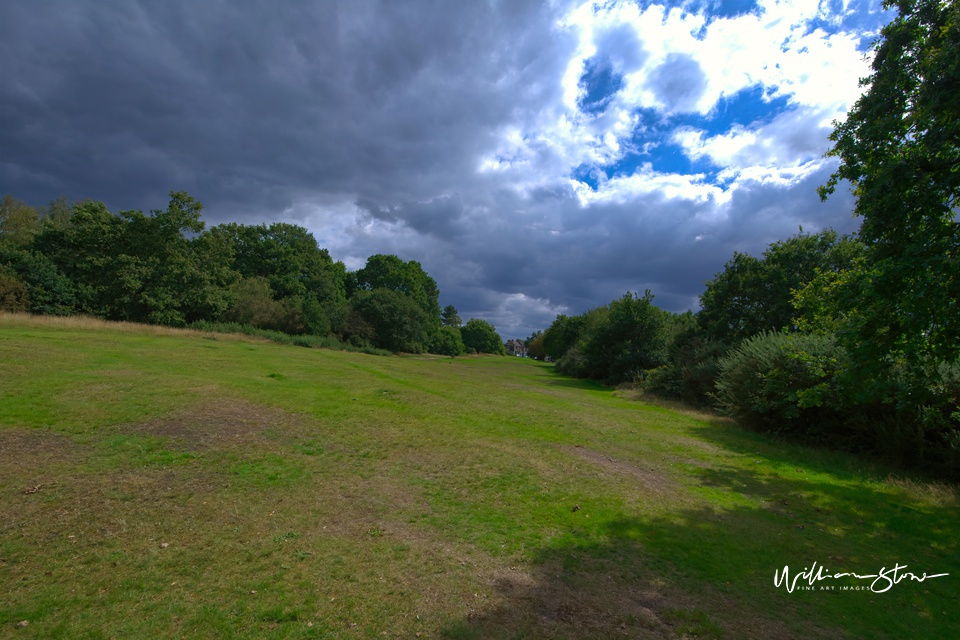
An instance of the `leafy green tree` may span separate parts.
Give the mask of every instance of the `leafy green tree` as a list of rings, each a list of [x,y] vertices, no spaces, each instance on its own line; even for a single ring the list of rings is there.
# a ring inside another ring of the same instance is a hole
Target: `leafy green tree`
[[[544,347],[544,333],[541,329],[533,333],[525,342],[528,355],[534,359],[543,360],[546,354]]]
[[[114,247],[112,270],[116,278],[113,294],[113,314],[119,319],[159,324],[182,325],[192,321],[221,315],[226,309],[228,300],[225,290],[234,280],[234,274],[222,260],[204,258],[203,250],[214,251],[222,247],[205,238],[189,239],[187,234],[200,234],[205,226],[201,219],[202,205],[186,192],[171,192],[167,210],[152,210],[148,216],[136,210],[119,213],[124,227],[119,244]]]
[[[354,274],[350,285],[359,291],[368,291],[380,288],[393,290],[408,297],[418,305],[436,326],[440,325],[441,313],[439,305],[439,290],[434,279],[425,272],[419,262],[413,261],[404,262],[398,256],[378,254],[368,258],[366,265]]]
[[[447,305],[441,312],[441,324],[446,327],[460,328],[462,325],[462,321],[455,306],[451,305]]]
[[[0,244],[10,244],[17,247],[24,247],[30,244],[39,227],[39,219],[36,209],[19,200],[15,199],[10,195],[5,195],[0,202]]]
[[[450,326],[441,326],[434,335],[430,345],[429,352],[440,355],[457,356],[464,354],[466,350],[459,327]]]
[[[351,301],[354,311],[374,333],[373,340],[378,347],[395,352],[421,353],[425,351],[436,328],[423,310],[411,298],[391,289],[379,288],[373,290],[356,292]]]
[[[51,201],[48,206],[41,210],[39,214],[43,223],[44,224],[62,227],[68,224],[72,211],[72,207],[66,196],[63,195]]]
[[[110,318],[115,317],[112,288],[116,285],[117,279],[115,259],[124,231],[124,220],[110,213],[102,202],[86,200],[74,204],[67,225],[44,224],[34,240],[33,248],[52,262],[56,270],[68,277],[74,284],[78,311],[100,317]]]
[[[57,269],[51,260],[41,253],[16,248],[11,245],[0,245],[0,268],[16,274],[17,280],[25,286],[27,294],[26,299],[29,303],[29,311],[36,314],[67,315],[75,313],[77,303],[76,288],[73,282]]]
[[[327,250],[319,247],[313,235],[302,227],[285,223],[252,226],[230,223],[211,228],[211,236],[229,244],[233,253],[230,266],[246,279],[265,279],[272,297],[279,305],[266,305],[283,312],[271,315],[270,327],[290,333],[306,333],[325,335],[333,331],[342,335],[349,310],[346,303],[346,272],[343,263],[333,261]]]
[[[13,312],[26,312],[30,308],[28,291],[25,283],[21,280],[13,269],[4,265],[0,265],[0,311]]]
[[[706,333],[715,339],[730,343],[736,343],[769,327],[770,322],[765,318],[763,303],[760,299],[763,294],[761,261],[755,257],[736,251],[733,258],[725,264],[724,269],[706,284],[706,288],[700,297],[700,311],[697,318]]]
[[[267,279],[274,297],[278,299],[295,296],[312,296],[325,307],[345,298],[345,270],[342,263],[333,261],[327,250],[319,247],[313,235],[303,227],[285,223],[252,226],[229,223],[212,228],[212,234],[223,237],[232,244],[233,260],[230,266],[246,278],[262,277]]]
[[[804,287],[821,273],[836,273],[850,268],[861,249],[856,240],[847,236],[838,236],[832,229],[816,234],[800,234],[791,238],[770,244],[760,259],[741,253],[735,253],[734,257],[714,279],[708,282],[700,298],[701,308],[697,318],[708,339],[733,345],[746,338],[762,332],[797,329],[794,292]]]
[[[937,0],[888,0],[884,6],[898,8],[898,16],[880,32],[870,76],[861,81],[866,90],[829,138],[835,143],[829,154],[840,159],[839,168],[819,191],[822,199],[832,193],[841,180],[851,181],[857,201],[856,212],[863,220],[859,234],[868,249],[862,277],[853,283],[857,297],[845,296],[846,301],[855,301],[846,342],[859,366],[882,369],[887,361],[903,359],[914,369],[936,370],[935,362],[956,360],[960,353],[960,227],[956,218],[960,187],[960,3]]]
[[[577,344],[585,324],[585,316],[567,316],[560,313],[545,331],[543,337],[543,347],[546,355],[551,357],[554,361],[558,361],[572,348]]]
[[[669,314],[653,305],[653,295],[648,289],[642,297],[629,293],[609,304],[606,316],[586,339],[583,348],[587,377],[618,383],[638,377],[645,370],[665,364],[667,354],[668,338],[665,327]]]
[[[505,355],[506,351],[502,340],[493,325],[484,320],[475,318],[468,321],[461,328],[462,339],[466,349],[472,349],[479,353],[485,353],[501,355]]]
[[[148,216],[139,211],[124,211],[114,216],[100,202],[86,201],[74,205],[69,220],[62,224],[44,224],[34,242],[34,247],[51,261],[57,269],[75,283],[80,311],[111,319],[177,325],[222,314],[229,302],[225,289],[232,283],[233,273],[223,261],[222,246],[201,237],[187,238],[201,232],[205,226],[200,219],[202,205],[184,192],[171,192],[167,210],[154,210]]]

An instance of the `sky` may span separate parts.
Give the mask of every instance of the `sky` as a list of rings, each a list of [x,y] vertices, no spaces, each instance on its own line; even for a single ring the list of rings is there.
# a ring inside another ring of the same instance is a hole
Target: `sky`
[[[369,0],[267,1],[223,0],[1,0],[0,5],[0,192],[39,206],[59,197],[102,200],[112,211],[165,209],[170,190],[184,190],[203,203],[207,226],[232,221],[248,224],[284,222],[306,227],[332,256],[354,271],[379,252],[417,261],[439,284],[442,306],[454,304],[463,319],[481,318],[494,324],[503,338],[524,338],[562,314],[579,314],[630,292],[652,291],[656,305],[676,313],[697,308],[699,294],[736,251],[758,255],[772,242],[830,227],[844,234],[858,228],[847,188],[822,204],[815,191],[837,166],[826,154],[832,126],[860,96],[859,79],[868,75],[872,43],[891,17],[878,0],[693,0],[678,2],[544,0]]]

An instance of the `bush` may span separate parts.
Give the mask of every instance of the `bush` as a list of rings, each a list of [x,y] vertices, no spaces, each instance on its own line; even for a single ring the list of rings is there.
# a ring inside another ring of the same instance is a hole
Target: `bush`
[[[677,339],[671,347],[671,354],[668,364],[645,372],[644,389],[658,396],[674,398],[696,406],[705,407],[713,405],[715,387],[720,371],[720,360],[730,352],[729,347],[718,341],[708,339],[694,331]]]
[[[336,350],[360,352],[372,355],[393,355],[390,351],[373,347],[368,344],[357,345],[340,342],[334,335],[319,336],[306,334],[302,335],[292,335],[273,330],[259,328],[238,323],[202,321],[197,321],[190,324],[189,328],[200,331],[220,333],[248,335],[281,344],[313,348],[323,348]]]
[[[715,396],[719,409],[747,427],[872,455],[901,467],[917,469],[950,480],[960,480],[960,363],[942,363],[926,367],[925,376],[917,377],[912,369],[901,364],[888,366],[882,377],[874,380],[849,367],[846,354],[831,335],[764,333],[748,339],[721,361]],[[674,372],[665,368],[653,371],[647,383],[670,388],[681,386]]]
[[[430,353],[441,355],[447,355],[453,357],[461,355],[465,352],[466,348],[461,337],[459,328],[451,326],[441,326],[432,339],[429,349]]]
[[[30,308],[28,291],[27,286],[17,275],[11,268],[0,265],[0,311],[17,312],[26,312]]]
[[[935,475],[956,481],[960,479],[960,362],[944,363],[931,367],[923,379],[915,379],[910,376],[906,367],[898,366],[892,368],[883,379],[866,385],[860,380],[849,382],[857,385],[859,402],[849,424],[851,443],[858,449],[870,451],[888,462],[905,467],[920,468]]]
[[[770,333],[763,333],[747,340],[719,362],[720,375],[716,384],[716,400],[719,409],[745,426],[762,431],[798,436],[802,438],[821,442],[835,435],[843,417],[844,407],[837,377],[846,356],[832,336]]]
[[[565,355],[556,362],[555,370],[562,375],[579,378],[587,377],[588,368],[586,359],[583,354],[580,345],[569,348],[566,352]]]

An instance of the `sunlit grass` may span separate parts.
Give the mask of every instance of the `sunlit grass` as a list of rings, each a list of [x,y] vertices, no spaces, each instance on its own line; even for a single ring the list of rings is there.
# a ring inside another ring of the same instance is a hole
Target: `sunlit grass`
[[[72,320],[0,315],[0,611],[0,636],[35,637],[450,637],[454,638],[743,637],[960,638],[953,608],[958,563],[956,487],[903,476],[847,455],[774,442],[713,417],[554,375],[551,366],[515,358],[384,357],[298,348],[211,335]],[[886,593],[794,592],[773,587],[774,572],[788,565],[797,571],[815,561],[834,570],[874,572],[897,563],[948,577],[899,585]]]

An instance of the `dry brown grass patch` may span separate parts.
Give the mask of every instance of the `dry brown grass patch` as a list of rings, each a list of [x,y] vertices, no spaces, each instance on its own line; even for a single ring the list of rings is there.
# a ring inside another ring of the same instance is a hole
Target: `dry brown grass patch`
[[[194,329],[136,323],[132,322],[106,320],[89,316],[66,316],[36,315],[24,313],[0,312],[0,326],[19,326],[100,331],[106,331],[163,336],[190,336],[217,339],[228,339],[249,342],[261,343],[270,342],[266,339],[242,334],[228,334],[202,331]]]
[[[213,401],[184,408],[167,417],[121,426],[118,430],[124,433],[170,438],[174,443],[190,450],[199,450],[230,447],[256,439],[273,430],[303,425],[303,419],[299,416],[277,409],[254,404],[245,401],[221,398]]]
[[[577,445],[573,446],[561,446],[560,449],[579,458],[595,465],[605,473],[612,472],[617,475],[640,483],[645,493],[660,496],[677,490],[678,486],[676,482],[661,470],[655,470],[651,468],[643,468],[614,458],[586,447]]]

